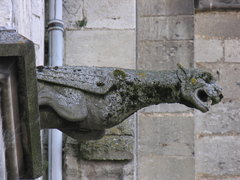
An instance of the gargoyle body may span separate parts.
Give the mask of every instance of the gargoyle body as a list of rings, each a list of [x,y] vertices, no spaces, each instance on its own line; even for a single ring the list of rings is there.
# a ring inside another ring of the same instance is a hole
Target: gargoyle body
[[[112,127],[120,123],[139,109],[150,105],[162,103],[180,103],[200,110],[203,112],[209,111],[209,105],[218,103],[223,97],[220,89],[216,84],[211,74],[196,69],[186,70],[181,67],[176,70],[154,72],[148,71],[113,68],[85,67],[73,67],[68,66],[64,67],[38,67],[37,71],[41,125],[42,128],[56,128],[62,131],[72,137],[80,140],[97,139],[102,137],[106,128]]]

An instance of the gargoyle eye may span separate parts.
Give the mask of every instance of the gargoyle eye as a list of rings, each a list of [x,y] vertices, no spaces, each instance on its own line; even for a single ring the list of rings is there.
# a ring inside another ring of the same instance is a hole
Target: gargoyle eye
[[[204,73],[203,73],[201,78],[204,80],[205,80],[206,83],[210,83],[213,79],[213,77],[210,73],[206,72]]]

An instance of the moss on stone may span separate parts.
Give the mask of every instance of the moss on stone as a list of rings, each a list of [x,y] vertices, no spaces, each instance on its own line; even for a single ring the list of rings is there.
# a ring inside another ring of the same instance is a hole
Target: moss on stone
[[[126,74],[124,71],[117,69],[113,71],[114,78],[115,77],[120,77],[124,79],[125,79],[127,75]]]

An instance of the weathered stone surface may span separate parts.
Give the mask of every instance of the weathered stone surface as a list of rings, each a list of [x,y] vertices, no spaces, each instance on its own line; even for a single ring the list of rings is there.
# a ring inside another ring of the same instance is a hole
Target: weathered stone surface
[[[210,10],[214,9],[212,10],[221,9],[228,9],[232,10],[235,9],[240,9],[240,1],[238,0],[212,0],[214,1],[210,0],[197,0],[195,4],[195,6],[197,9],[198,10]]]
[[[83,20],[84,17],[83,12],[83,0],[77,0],[79,1],[73,0],[64,0],[63,3],[63,17],[64,25],[66,29],[74,29],[81,28],[78,23]]]
[[[124,162],[104,161],[85,161],[81,160],[80,162],[81,166],[80,172],[81,174],[79,179],[81,179],[88,180],[86,179],[93,180],[133,180],[134,172],[132,162]]]
[[[88,160],[129,160],[133,159],[133,143],[134,138],[131,136],[117,136],[111,135],[113,136],[107,135],[109,136],[105,136],[101,139],[96,141],[88,141],[84,143],[81,143],[80,147],[81,155],[82,158]]]
[[[203,134],[236,134],[240,133],[240,125],[239,127],[240,121],[240,113],[239,108],[240,110],[240,106],[239,102],[224,102],[226,103],[221,103],[217,105],[213,106],[209,112],[205,113],[196,112],[195,121],[195,131],[198,135]]]
[[[222,40],[212,39],[200,39],[196,38],[194,42],[194,61],[197,62],[213,62],[222,61],[224,57],[224,45]]]
[[[119,135],[134,136],[134,125],[136,120],[136,116],[135,114],[131,116],[125,120],[125,121],[118,125],[112,128],[106,130],[105,134],[108,135]]]
[[[237,30],[240,28],[240,19],[238,18],[240,14],[239,12],[230,12],[232,13],[226,12],[211,12],[207,13],[197,13],[195,16],[195,35],[206,38],[216,38],[220,39],[229,38],[238,38],[240,35],[240,31]]]
[[[238,136],[217,136],[213,137],[204,137],[197,140],[195,149],[196,155],[196,169],[197,175],[205,174],[212,175],[220,175],[218,176],[227,175],[235,175],[239,176],[240,174],[240,160],[239,162],[240,156],[240,137]]]
[[[140,41],[143,40],[176,40],[189,39],[193,39],[193,34],[194,30],[193,29],[193,17],[189,16],[185,17],[186,16],[172,16],[170,17],[145,17],[139,18],[138,25],[138,36]]]
[[[84,2],[84,15],[87,19],[87,23],[86,27],[89,28],[100,28],[121,29],[133,29],[136,27],[135,16],[135,1],[131,0],[126,0],[122,1],[116,0],[105,0],[97,1],[93,0],[89,0]]]
[[[64,171],[63,172],[63,180],[79,180],[80,173],[80,169],[79,158],[80,157],[79,146],[78,144],[74,144],[69,142],[67,142],[64,144],[63,155],[63,167]]]
[[[212,73],[217,79],[220,86],[223,87],[223,94],[225,98],[231,99],[235,99],[235,100],[239,99],[240,95],[240,83],[239,79],[240,69],[240,65],[238,64],[222,63],[214,64],[202,63],[198,63],[197,62],[196,67],[207,70],[208,71]]]
[[[176,103],[172,103],[174,104],[164,104],[154,105],[146,107],[141,110],[140,111],[140,112],[145,113],[161,113],[159,112],[164,113],[170,113],[187,112],[188,112],[193,110],[184,105]]]
[[[167,180],[193,180],[195,176],[194,175],[194,158],[186,157],[163,157],[156,155],[152,154],[144,155],[144,156],[140,154],[139,157],[139,162],[138,179],[145,180],[160,180],[158,179]]]
[[[238,40],[226,40],[224,41],[225,43],[225,61],[228,62],[240,62],[240,41]]]
[[[124,30],[126,31],[114,30],[109,31],[107,30],[97,30],[93,31],[66,31],[66,39],[65,46],[66,50],[65,59],[65,64],[69,65],[98,66],[119,67],[126,68],[130,68],[134,69],[136,65],[135,64],[135,34],[134,30]]]
[[[177,113],[175,114],[162,114],[160,113],[156,115],[146,114],[139,114],[138,132],[139,136],[138,139],[139,150],[142,155],[150,154],[170,156],[192,156],[194,152],[194,122],[192,113],[186,114]]]
[[[198,180],[240,180],[240,177],[238,176],[232,176],[228,177],[216,176],[202,177],[200,176],[199,178],[199,176],[195,179]]]
[[[190,67],[192,63],[193,55],[193,44],[190,40],[190,42],[182,41],[173,42],[169,41],[159,41],[157,42],[139,42],[138,45],[138,52],[139,50],[138,57],[138,68],[142,69],[155,70],[171,69],[175,68],[177,63],[181,64],[185,67]]]
[[[194,10],[193,0],[173,0],[169,1],[163,0],[151,0],[147,1],[143,0],[139,0],[137,1],[138,5],[138,10],[139,16],[143,16],[160,15],[192,15]]]

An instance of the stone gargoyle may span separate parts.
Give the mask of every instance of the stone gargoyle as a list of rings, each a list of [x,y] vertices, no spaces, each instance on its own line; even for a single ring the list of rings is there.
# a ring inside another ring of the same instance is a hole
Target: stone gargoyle
[[[112,127],[120,123],[139,109],[150,105],[162,103],[180,103],[199,110],[205,112],[209,110],[210,105],[220,102],[223,97],[220,87],[217,86],[213,77],[210,73],[201,71],[196,69],[185,69],[179,65],[177,70],[162,71],[156,72],[149,71],[114,68],[86,67],[72,67],[68,66],[62,67],[46,67],[42,66],[37,68],[38,89],[41,123],[41,128],[56,128],[76,139],[81,140],[99,139],[103,136],[106,128]]]

